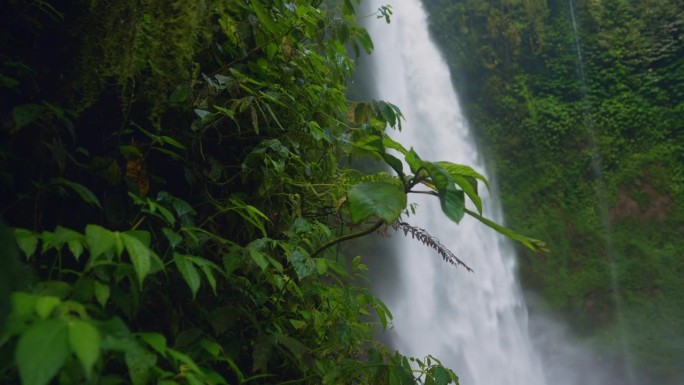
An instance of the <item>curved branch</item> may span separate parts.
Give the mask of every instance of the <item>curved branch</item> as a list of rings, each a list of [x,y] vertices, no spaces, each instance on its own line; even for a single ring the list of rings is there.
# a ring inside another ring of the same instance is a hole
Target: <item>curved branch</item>
[[[312,258],[316,256],[328,248],[342,242],[349,240],[367,235],[377,230],[383,225],[384,221],[380,220],[371,227],[365,230],[355,233],[345,235],[335,239],[323,245],[313,252],[310,256]]]

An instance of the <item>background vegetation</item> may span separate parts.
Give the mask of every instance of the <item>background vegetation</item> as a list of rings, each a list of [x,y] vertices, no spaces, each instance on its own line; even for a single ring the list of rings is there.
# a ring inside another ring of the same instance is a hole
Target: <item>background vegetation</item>
[[[443,48],[468,117],[490,155],[501,190],[508,224],[514,228],[548,241],[553,253],[542,257],[523,251],[520,270],[525,287],[542,293],[545,300],[571,322],[576,331],[602,349],[606,364],[622,367],[621,336],[625,336],[640,375],[656,383],[671,384],[684,382],[684,331],[680,326],[684,315],[684,257],[684,240],[681,236],[684,225],[684,14],[678,1],[564,0],[426,0],[434,36]]]

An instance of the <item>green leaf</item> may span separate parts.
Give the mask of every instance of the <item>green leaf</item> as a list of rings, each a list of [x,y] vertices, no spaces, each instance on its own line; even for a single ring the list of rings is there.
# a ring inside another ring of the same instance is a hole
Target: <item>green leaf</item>
[[[93,192],[84,186],[78,183],[61,178],[56,178],[52,180],[52,183],[59,185],[63,185],[69,187],[79,195],[84,202],[102,209],[102,207],[98,199]]]
[[[268,266],[268,259],[265,257],[267,256],[251,244],[247,246],[248,252],[253,261],[263,270]]]
[[[428,171],[431,181],[437,191],[440,200],[442,211],[453,221],[457,223],[462,219],[465,213],[465,196],[463,191],[456,188],[453,180],[448,172],[438,163],[427,162],[423,162],[422,167]]]
[[[383,144],[385,148],[390,148],[396,150],[402,154],[402,155],[406,156],[409,152],[404,146],[392,139],[388,137],[385,137],[381,140],[383,140]]]
[[[99,331],[91,324],[80,320],[76,320],[69,323],[69,343],[72,350],[83,366],[87,379],[92,378],[92,371],[93,367],[100,357],[100,349],[101,337]]]
[[[484,176],[473,169],[469,166],[466,165],[456,164],[450,162],[440,161],[441,162],[436,162],[448,172],[451,176],[458,175],[464,177],[471,177],[480,180],[485,184],[488,189],[490,188],[489,184],[487,180]]]
[[[176,350],[168,348],[167,351],[176,361],[182,363],[186,365],[192,370],[196,372],[200,373],[201,371],[195,362],[187,355]]]
[[[382,219],[385,223],[390,224],[397,220],[403,209],[406,207],[407,201],[406,195],[401,187],[395,184],[384,181],[373,181],[369,182],[363,182],[354,186],[348,193],[349,210],[352,221],[358,223],[372,216],[376,216]]]
[[[77,261],[84,250],[83,244],[85,241],[85,237],[81,234],[73,230],[59,226],[55,230],[52,241],[55,245],[60,246],[66,243],[70,251],[74,256]]]
[[[183,240],[182,236],[181,236],[169,228],[167,227],[163,227],[162,230],[163,234],[165,235],[168,240],[171,247],[175,249],[175,247],[179,245]]]
[[[20,249],[23,251],[27,258],[31,257],[34,254],[38,244],[38,237],[32,232],[28,230],[24,229],[15,229],[14,234],[15,238]]]
[[[454,185],[450,182],[445,189],[439,191],[439,196],[442,210],[447,216],[449,218],[456,223],[459,223],[465,214],[465,196],[463,191],[456,189]]]
[[[175,139],[171,137],[163,135],[162,135],[158,137],[160,138],[159,139],[165,143],[182,150],[186,150],[186,147]]]
[[[195,298],[201,284],[200,276],[195,266],[190,259],[192,257],[190,256],[177,253],[173,254],[174,261],[181,275],[188,285],[192,293],[193,298]]]
[[[465,209],[466,213],[474,217],[484,224],[502,234],[510,238],[523,244],[523,245],[536,252],[545,253],[549,252],[550,250],[545,242],[518,234],[507,228],[470,210]]]
[[[458,185],[460,186],[465,193],[470,199],[474,204],[480,214],[482,214],[482,201],[477,192],[477,185],[475,179],[458,175],[451,175],[452,180]]]
[[[427,171],[436,190],[440,192],[445,189],[450,185],[453,185],[451,178],[447,171],[442,168],[441,166],[436,163],[428,162],[422,162],[422,167]]]
[[[137,238],[131,235],[122,232],[120,235],[137,276],[140,288],[142,288],[144,278],[147,276],[151,269],[151,250],[146,246]]]
[[[304,250],[300,249],[295,249],[297,250],[292,251],[288,256],[292,264],[299,279],[301,280],[311,275],[317,271],[316,264]]]
[[[220,268],[214,263],[204,258],[198,257],[190,257],[190,260],[203,271],[215,295],[218,293],[216,292],[217,286],[217,282],[213,270],[220,272]]]
[[[150,376],[153,373],[152,368],[156,365],[157,357],[153,354],[140,347],[137,343],[133,342],[132,345],[127,348],[124,359],[128,368],[129,375],[131,379],[131,383],[134,385],[143,385],[147,384]]]
[[[54,377],[64,364],[70,354],[68,339],[67,323],[60,319],[52,319],[36,323],[23,333],[19,339],[15,353],[15,359],[22,385],[45,385]]]
[[[381,155],[383,159],[398,175],[403,181],[404,178],[403,165],[401,161],[397,158],[387,153],[384,153]]]
[[[109,286],[99,282],[100,281],[95,281],[94,286],[94,290],[95,296],[99,304],[104,308],[110,296],[110,288]]]
[[[23,104],[13,108],[12,112],[12,116],[16,130],[20,129],[36,120],[45,109],[44,107],[39,105],[27,103],[28,104]]]
[[[423,164],[423,162],[413,149],[410,149],[405,155],[405,159],[410,168],[411,172],[415,174],[419,173],[418,172],[421,168]]]
[[[447,369],[440,365],[441,366],[435,366],[431,371],[432,376],[433,376],[435,381],[435,385],[447,385],[451,382],[451,378]]]
[[[267,10],[262,7],[259,0],[253,0],[249,3],[251,3],[252,9],[255,13],[259,21],[265,29],[269,32],[274,35],[279,35],[279,28],[275,21],[271,17],[268,13]]]
[[[62,302],[58,297],[52,296],[41,296],[36,300],[35,307],[36,314],[42,319],[46,319],[50,317],[55,308]]]
[[[162,334],[156,333],[139,333],[138,336],[145,342],[162,356],[165,356],[167,348],[167,344],[166,339]]]
[[[86,226],[85,232],[86,240],[92,259],[96,258],[109,251],[115,246],[116,240],[114,233],[97,225],[91,224]]]

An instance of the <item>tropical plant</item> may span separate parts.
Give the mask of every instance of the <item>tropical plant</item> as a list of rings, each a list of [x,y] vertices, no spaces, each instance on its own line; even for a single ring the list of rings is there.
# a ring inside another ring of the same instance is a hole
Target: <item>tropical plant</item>
[[[56,2],[27,0],[1,4],[2,41],[0,94],[9,103],[0,107],[3,123],[1,213],[13,230],[2,238],[3,261],[15,261],[18,248],[25,262],[13,269],[12,287],[0,287],[0,295],[12,305],[0,337],[0,382],[42,385],[50,383],[267,384],[457,384],[457,376],[433,357],[407,358],[372,339],[375,327],[391,327],[392,316],[386,306],[357,283],[366,269],[359,258],[343,258],[334,245],[396,223],[407,208],[406,193],[427,192],[438,196],[446,216],[457,222],[467,213],[506,234],[507,230],[483,218],[477,184],[487,180],[469,167],[445,162],[427,162],[388,137],[386,127],[401,127],[400,109],[383,101],[352,102],[345,97],[345,85],[355,66],[347,51],[372,50],[371,38],[355,21],[355,2],[345,1],[340,8],[325,9],[319,1],[215,0],[200,2],[124,1]],[[345,164],[359,158],[382,160],[394,173],[365,174]],[[381,6],[377,15],[388,20],[392,9]],[[465,195],[476,205],[477,213],[465,209]],[[530,247],[539,248],[539,242],[516,236]],[[409,170],[388,150],[398,151]]]

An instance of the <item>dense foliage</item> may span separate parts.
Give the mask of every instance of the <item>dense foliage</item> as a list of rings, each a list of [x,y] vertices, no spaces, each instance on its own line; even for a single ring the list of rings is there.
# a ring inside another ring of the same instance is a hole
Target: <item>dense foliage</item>
[[[359,258],[344,258],[334,246],[392,224],[411,234],[420,230],[398,220],[407,208],[406,195],[419,183],[437,196],[447,217],[457,222],[467,214],[537,250],[542,243],[516,235],[483,217],[476,185],[485,179],[466,165],[425,161],[386,136],[386,126],[401,128],[400,109],[385,101],[347,101],[345,85],[355,66],[347,51],[372,50],[371,38],[355,23],[354,1],[330,8],[316,0],[96,1],[18,1],[0,2],[0,86],[2,130],[0,180],[3,224],[0,235],[0,382],[42,385],[49,383],[215,384],[240,383],[289,384],[457,384],[457,376],[434,358],[409,359],[373,340],[373,329],[391,325],[390,311],[360,283],[366,269]],[[392,171],[366,175],[348,166],[358,159],[378,160]],[[419,240],[438,251],[448,263],[463,264],[425,234]],[[392,9],[380,7],[377,17],[388,20]],[[466,196],[474,202],[477,212],[465,209]]]
[[[684,334],[680,325],[684,315],[683,249],[684,197],[684,18],[680,1],[664,0],[630,2],[618,0],[514,0],[492,1],[466,0],[426,0],[435,37],[443,47],[466,110],[484,146],[491,150],[508,220],[512,227],[547,240],[554,252],[541,258],[522,251],[521,273],[525,286],[541,292],[548,303],[564,314],[578,332],[608,351],[603,352],[607,364],[620,366],[621,356],[631,356],[641,375],[657,383],[681,383],[684,379]],[[627,355],[620,341],[624,338],[627,343]]]

